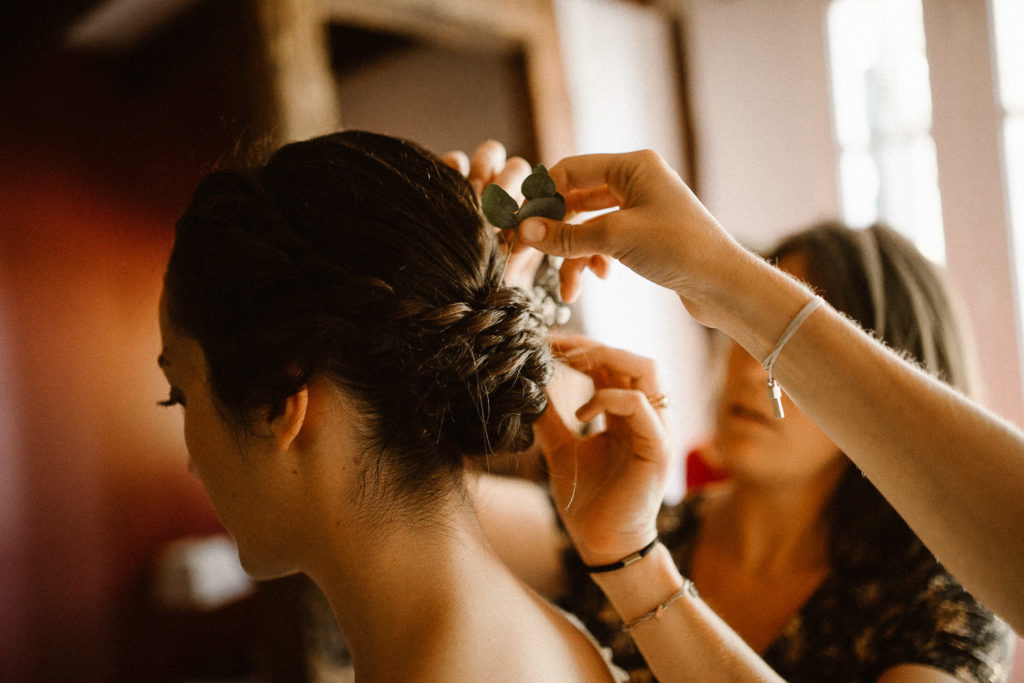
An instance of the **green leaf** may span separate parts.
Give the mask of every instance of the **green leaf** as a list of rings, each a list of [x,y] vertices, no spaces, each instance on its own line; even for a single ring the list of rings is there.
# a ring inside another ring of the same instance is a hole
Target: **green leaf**
[[[544,197],[553,197],[556,193],[556,186],[554,181],[543,164],[537,164],[534,168],[532,173],[523,181],[521,188],[524,195],[527,200]]]
[[[481,207],[486,218],[492,225],[501,229],[511,229],[517,226],[519,221],[515,214],[519,207],[516,201],[500,186],[492,183],[486,187],[481,197]]]
[[[563,197],[556,190],[556,185],[543,164],[537,164],[530,175],[524,181],[521,187],[526,200],[520,209],[515,200],[501,187],[492,183],[484,191],[481,198],[481,207],[488,221],[494,226],[505,230],[515,228],[525,217],[540,216],[556,220],[563,220],[566,210],[566,205]]]
[[[517,224],[526,218],[534,216],[540,216],[555,220],[562,220],[566,211],[566,205],[563,196],[556,192],[553,196],[539,197],[527,200],[516,215],[516,220]]]

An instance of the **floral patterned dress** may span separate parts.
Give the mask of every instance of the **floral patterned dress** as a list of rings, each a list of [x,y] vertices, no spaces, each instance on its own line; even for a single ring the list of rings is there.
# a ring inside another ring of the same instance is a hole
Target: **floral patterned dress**
[[[895,570],[891,562],[884,570],[871,563],[829,575],[761,656],[783,678],[791,682],[874,682],[885,671],[899,664],[924,664],[947,672],[961,681],[1000,682],[1008,680],[1014,633],[962,588],[918,541],[907,547]],[[565,559],[570,575],[570,589],[562,607],[578,615],[600,642],[611,647],[617,664],[629,672],[631,682],[655,681],[628,634],[623,633],[617,614],[586,573],[578,557],[570,549]],[[699,494],[690,496],[676,507],[666,508],[659,519],[659,533],[685,576],[689,573],[691,556],[701,523]]]

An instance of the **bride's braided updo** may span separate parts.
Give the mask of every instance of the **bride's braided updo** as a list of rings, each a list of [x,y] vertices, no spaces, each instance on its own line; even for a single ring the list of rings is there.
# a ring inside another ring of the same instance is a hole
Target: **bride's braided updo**
[[[481,219],[477,200],[468,182],[429,153],[408,141],[350,130],[284,146],[261,167],[212,173],[201,183],[179,224],[165,282],[165,300],[172,325],[204,349],[214,398],[225,417],[243,428],[263,410],[275,414],[289,397],[316,377],[329,377],[356,399],[369,427],[367,472],[387,475],[385,485],[403,494],[436,493],[439,484],[459,480],[463,457],[527,448],[533,441],[531,424],[546,409],[545,385],[552,373],[542,325],[523,292],[502,284],[503,256],[495,236]]]

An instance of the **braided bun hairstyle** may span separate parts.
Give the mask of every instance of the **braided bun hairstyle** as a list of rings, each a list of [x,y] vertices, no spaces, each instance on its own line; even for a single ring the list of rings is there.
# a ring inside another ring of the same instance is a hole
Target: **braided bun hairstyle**
[[[366,471],[396,493],[433,495],[460,480],[463,457],[526,449],[533,441],[531,424],[546,409],[545,387],[552,369],[543,326],[524,293],[502,284],[504,260],[493,231],[482,221],[477,198],[466,180],[419,146],[404,140],[366,132],[348,131],[283,146],[261,167],[212,173],[201,182],[179,223],[165,279],[165,303],[172,326],[197,341],[205,353],[214,400],[228,421],[249,429],[260,410],[278,414],[287,398],[316,377],[331,378],[357,402],[368,429]]]

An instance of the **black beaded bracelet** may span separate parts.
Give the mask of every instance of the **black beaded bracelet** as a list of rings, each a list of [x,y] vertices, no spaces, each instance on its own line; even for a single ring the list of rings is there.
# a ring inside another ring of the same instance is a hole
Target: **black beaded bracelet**
[[[652,541],[640,550],[630,554],[618,561],[609,564],[594,566],[585,565],[587,572],[591,574],[612,572],[626,567],[640,560],[652,551],[659,541],[657,535]]]

